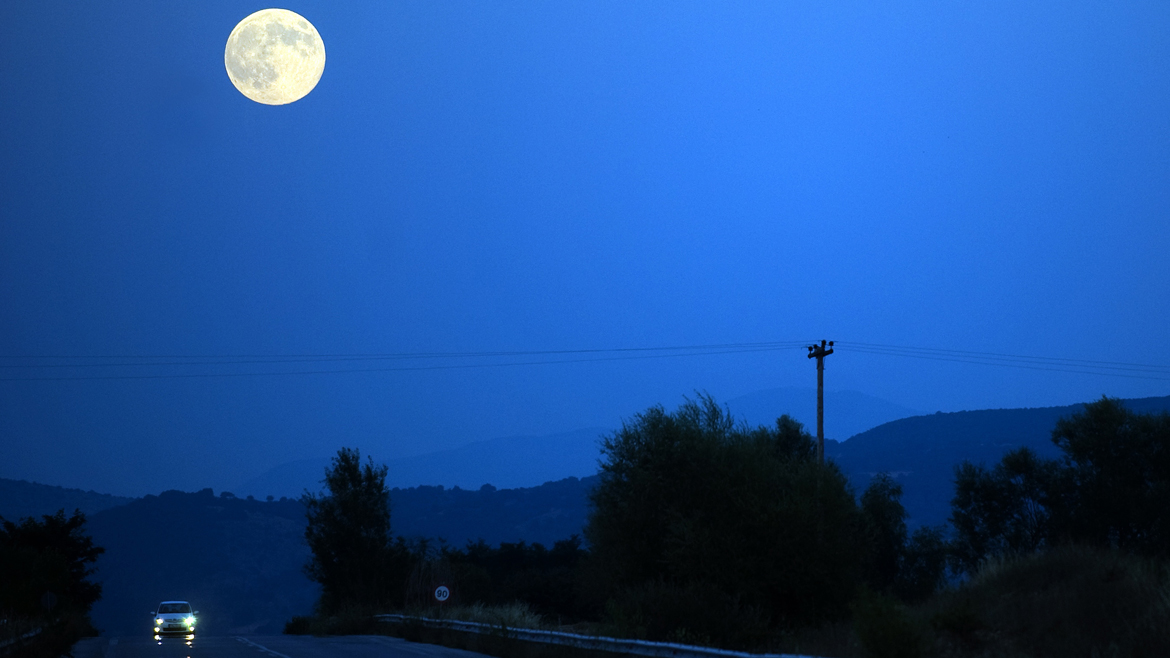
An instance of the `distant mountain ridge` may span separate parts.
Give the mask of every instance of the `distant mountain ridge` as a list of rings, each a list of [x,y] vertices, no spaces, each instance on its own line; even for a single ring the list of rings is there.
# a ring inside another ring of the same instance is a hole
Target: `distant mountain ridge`
[[[543,436],[503,437],[471,443],[452,449],[409,457],[386,460],[389,487],[440,486],[476,489],[487,483],[501,489],[517,489],[572,477],[584,478],[597,474],[601,440],[614,431],[601,428],[588,428]],[[830,391],[825,392],[826,436],[845,438],[892,420],[915,415],[916,411],[885,400],[854,391]],[[816,424],[816,389],[788,387],[754,392],[727,400],[726,406],[733,416],[752,425],[773,425],[781,415],[787,414],[801,421],[815,434]],[[240,495],[299,497],[305,489],[317,492],[332,456],[285,463],[234,487],[232,492]]]
[[[220,632],[277,632],[288,616],[309,612],[317,592],[300,569],[309,555],[303,540],[305,510],[297,498],[266,502],[212,494],[210,489],[195,493],[166,492],[91,512],[89,528],[97,544],[108,549],[96,566],[106,594],[93,611],[98,627],[114,633],[142,632],[136,610],[147,610],[162,598],[187,598],[210,609],[207,628]],[[1049,439],[1056,420],[1084,410],[1080,404],[1036,409],[1007,409],[940,413],[894,420],[864,432],[845,442],[826,441],[826,455],[840,465],[859,494],[874,474],[889,471],[904,488],[904,502],[913,526],[946,522],[953,493],[953,469],[962,460],[991,465],[1013,448],[1027,446],[1050,458],[1060,454]],[[507,489],[428,486],[391,489],[393,532],[408,537],[443,538],[456,547],[481,537],[490,544],[521,541],[551,543],[582,532],[588,513],[588,495],[598,479],[594,476],[548,482],[538,487]],[[0,480],[0,514],[11,520],[80,506],[76,501],[89,499],[102,506],[122,498],[19,481]],[[1141,413],[1170,411],[1170,397],[1122,400],[1129,409]],[[28,501],[36,500],[50,507],[28,508]]]
[[[13,522],[26,517],[38,517],[44,514],[51,514],[63,508],[69,515],[76,509],[80,509],[85,515],[90,516],[99,511],[128,503],[134,499],[89,491],[42,484],[19,480],[0,478],[0,517]]]
[[[1059,455],[1049,436],[1057,420],[1083,410],[1083,404],[1056,407],[948,412],[902,418],[871,428],[843,442],[826,440],[826,455],[841,466],[858,492],[863,490],[874,473],[889,472],[904,486],[904,502],[912,525],[944,523],[947,518],[953,490],[953,468],[963,460],[991,465],[1012,448],[1027,446],[1046,458]],[[403,486],[404,472],[417,480],[436,472],[459,474],[463,482],[482,480],[512,464],[535,479],[540,459],[532,454],[551,446],[562,451],[560,468],[569,469],[574,464],[592,464],[586,475],[550,478],[545,482],[559,482],[569,479],[592,483],[600,453],[597,442],[606,432],[593,429],[542,437],[512,437],[477,443],[453,450],[390,461],[390,485],[395,488],[395,506],[401,506],[396,522],[406,534],[459,536],[454,519],[460,518],[489,534],[491,513],[477,516],[458,511],[483,482],[470,486]],[[0,515],[10,519],[77,507],[90,513],[130,501],[119,497],[17,481],[0,479]],[[268,488],[262,479],[253,480],[254,488],[235,491],[240,494],[273,494],[298,498],[305,488],[318,492],[328,460],[303,460],[269,472]],[[1170,411],[1170,396],[1123,400],[1127,407],[1139,413]],[[583,492],[577,503],[560,505],[561,513],[578,521],[558,521],[559,528],[581,527],[585,516]],[[521,492],[541,487],[490,487],[494,490]],[[507,527],[537,529],[519,520],[508,522]],[[406,503],[415,499],[432,501],[422,508]],[[288,475],[283,492],[276,486],[281,475]],[[469,465],[457,468],[451,465],[462,460]],[[739,408],[751,407],[737,397]],[[727,403],[734,415],[737,407]],[[899,413],[896,407],[886,413]]]
[[[396,533],[408,538],[417,537],[442,538],[455,546],[462,546],[469,540],[483,539],[490,544],[525,541],[551,547],[554,542],[582,532],[588,512],[588,494],[599,480],[597,475],[579,479],[572,477],[529,488],[499,489],[486,485],[478,490],[426,486],[391,490],[392,522]]]
[[[867,430],[898,419],[919,415],[923,412],[856,391],[831,389],[824,392],[825,426],[825,437],[842,441]],[[726,400],[726,406],[735,417],[744,419],[749,425],[773,425],[779,416],[786,414],[801,422],[815,435],[816,431],[816,388],[783,387],[755,392]]]
[[[472,443],[458,448],[420,455],[386,460],[388,486],[405,489],[420,486],[456,486],[472,490],[487,484],[499,489],[514,489],[534,486],[571,477],[585,477],[595,474],[600,453],[599,442],[606,430],[599,428],[589,428],[544,436],[522,436],[504,437]],[[287,463],[276,467],[233,488],[232,492],[241,495],[299,497],[306,490],[313,492],[321,491],[325,471],[331,464],[331,456]]]

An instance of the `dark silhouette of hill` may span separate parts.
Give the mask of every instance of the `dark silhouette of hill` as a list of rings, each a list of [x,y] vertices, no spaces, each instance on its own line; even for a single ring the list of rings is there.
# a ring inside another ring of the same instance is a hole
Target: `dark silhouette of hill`
[[[53,514],[63,508],[69,515],[77,508],[88,516],[99,511],[128,503],[134,499],[95,492],[10,479],[0,478],[0,516],[13,522],[26,517],[38,517]]]
[[[539,436],[511,436],[470,443],[453,449],[387,460],[387,486],[403,488],[440,485],[474,490],[486,484],[502,489],[532,487],[544,482],[593,475],[598,471],[599,439],[609,432],[599,428],[588,428],[569,432]],[[331,462],[331,456],[285,463],[234,487],[232,491],[239,495],[299,497],[305,490],[317,491]]]
[[[1053,458],[1061,455],[1051,441],[1051,433],[1057,420],[1082,411],[1085,404],[1058,407],[968,411],[917,416],[889,422],[857,435],[845,442],[826,441],[826,455],[841,466],[858,492],[862,491],[874,474],[882,472],[890,473],[904,488],[903,502],[908,512],[910,525],[934,525],[947,521],[954,492],[954,466],[964,460],[991,466],[1011,449],[1027,446],[1043,457]],[[1123,400],[1128,408],[1139,413],[1170,411],[1170,396]]]
[[[586,428],[569,432],[538,436],[512,436],[474,442],[448,450],[387,460],[389,486],[402,488],[439,485],[476,489],[486,483],[501,489],[516,489],[571,477],[588,477],[597,474],[601,439],[611,433],[612,429]],[[827,436],[842,439],[889,421],[915,415],[917,411],[860,392],[828,390],[825,394]],[[754,425],[771,424],[782,414],[791,415],[815,430],[816,414],[816,389],[789,387],[758,391],[728,400],[727,406],[735,417]],[[325,456],[281,464],[230,489],[239,495],[300,497],[304,490],[317,491],[331,458]]]
[[[841,441],[887,422],[922,414],[921,412],[886,400],[855,391],[829,389],[824,392],[825,415],[825,436]],[[816,388],[783,387],[758,391],[727,400],[726,405],[734,417],[744,419],[750,426],[772,425],[779,416],[786,414],[800,421],[815,434],[816,422]]]
[[[303,506],[296,500],[266,502],[214,496],[210,488],[196,493],[169,491],[95,513],[87,523],[94,541],[107,549],[98,561],[96,579],[103,584],[103,596],[91,613],[95,625],[107,634],[150,634],[150,613],[159,601],[171,599],[189,600],[200,612],[200,631],[212,633],[279,633],[290,616],[310,612],[317,596],[316,587],[300,572],[310,553],[303,540],[305,523]]]
[[[92,614],[96,624],[110,634],[149,632],[148,613],[160,599],[190,599],[202,612],[204,632],[279,632],[289,617],[310,612],[319,590],[300,570],[310,556],[303,539],[305,510],[297,498],[267,502],[239,498],[207,489],[196,493],[166,492],[90,513],[89,529],[97,544],[108,549],[96,565],[105,589]],[[1059,454],[1049,439],[1057,419],[1082,411],[1083,404],[1062,407],[969,411],[903,418],[863,432],[845,442],[826,441],[826,455],[842,466],[859,494],[874,474],[889,471],[904,487],[904,501],[912,525],[944,523],[953,493],[953,467],[964,459],[990,465],[1014,447],[1027,446],[1047,457]],[[582,531],[588,511],[587,495],[598,477],[572,477],[530,488],[500,489],[488,485],[475,489],[424,486],[391,490],[392,532],[407,537],[442,538],[455,547],[480,538],[491,544],[522,541],[552,544]],[[6,480],[0,510],[29,510],[9,518],[78,507],[76,493],[66,500],[42,498],[32,507],[19,508],[13,501],[33,500],[37,492],[60,488]],[[1141,413],[1170,411],[1170,397],[1124,400],[1128,408]],[[63,489],[89,495],[106,504],[117,497]]]
[[[310,554],[304,539],[305,508],[297,498],[268,502],[238,498],[207,489],[194,493],[170,491],[93,514],[87,526],[96,543],[107,549],[97,564],[96,580],[103,583],[103,597],[93,608],[93,623],[107,635],[150,633],[148,612],[162,599],[188,599],[201,613],[202,633],[279,633],[290,617],[311,613],[320,589],[302,573]],[[596,478],[568,479],[528,489],[497,490],[489,486],[474,490],[423,487],[391,490],[393,533],[410,538],[442,538],[455,547],[480,538],[494,545],[503,542],[539,542],[550,548],[555,541],[580,533],[585,521],[587,492]]]
[[[482,539],[493,545],[503,542],[538,542],[549,548],[556,541],[582,532],[588,509],[587,495],[597,481],[597,475],[580,479],[573,477],[529,488],[499,489],[486,485],[478,490],[446,489],[441,486],[391,490],[392,522],[395,533],[407,537],[445,538],[451,545],[462,547],[468,540]]]

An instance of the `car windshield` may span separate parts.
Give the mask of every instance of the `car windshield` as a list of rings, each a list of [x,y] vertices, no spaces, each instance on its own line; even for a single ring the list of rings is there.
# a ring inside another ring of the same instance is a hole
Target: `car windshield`
[[[188,613],[192,612],[189,604],[181,603],[173,603],[171,604],[163,604],[159,606],[158,614],[163,614]]]

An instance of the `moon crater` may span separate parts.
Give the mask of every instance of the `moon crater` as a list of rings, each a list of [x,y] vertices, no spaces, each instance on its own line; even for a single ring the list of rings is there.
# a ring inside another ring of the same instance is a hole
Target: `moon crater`
[[[303,98],[316,86],[323,72],[325,61],[324,44],[318,32],[310,22],[294,12],[283,9],[265,9],[247,16],[235,27],[229,36],[225,50],[225,66],[231,82],[243,95],[256,102],[271,105],[287,104]]]

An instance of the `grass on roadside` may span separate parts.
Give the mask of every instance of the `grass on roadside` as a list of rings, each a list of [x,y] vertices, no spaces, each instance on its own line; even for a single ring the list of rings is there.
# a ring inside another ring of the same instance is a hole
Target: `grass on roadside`
[[[941,593],[914,609],[915,617],[933,636],[934,656],[1012,656],[1076,658],[1120,656],[1170,656],[1170,564],[1112,550],[1069,545],[1043,553],[991,561],[966,583]]]
[[[918,605],[908,606],[888,597],[863,590],[852,605],[852,619],[814,628],[772,632],[752,652],[787,653],[844,658],[867,658],[927,656],[941,658],[1119,658],[1123,656],[1161,658],[1170,656],[1170,563],[1133,556],[1109,549],[1069,546],[1041,553],[992,560],[967,581],[945,590]],[[561,626],[533,612],[525,603],[498,606],[472,605],[439,609],[434,607],[406,610],[408,615],[476,622],[499,627],[565,631],[585,635],[620,636],[612,625],[597,622]],[[322,634],[384,633],[373,620],[374,611],[353,609],[327,618],[297,617],[288,623],[285,633]]]
[[[552,630],[542,617],[533,611],[528,604],[519,602],[490,606],[479,603],[464,606],[413,608],[403,611],[404,615],[480,623],[498,627]]]

